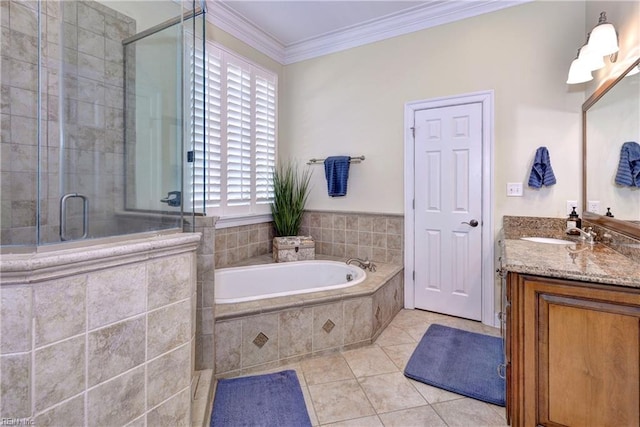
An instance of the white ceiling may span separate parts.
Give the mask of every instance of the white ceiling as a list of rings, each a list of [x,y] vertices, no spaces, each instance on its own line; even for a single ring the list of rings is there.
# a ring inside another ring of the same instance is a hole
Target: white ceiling
[[[207,17],[217,26],[281,63],[288,64],[419,30],[516,5],[531,0],[432,0],[412,1],[390,0],[207,0]]]

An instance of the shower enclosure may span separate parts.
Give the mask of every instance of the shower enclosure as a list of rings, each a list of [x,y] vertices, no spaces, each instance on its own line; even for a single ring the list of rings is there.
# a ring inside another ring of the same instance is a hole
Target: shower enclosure
[[[22,250],[44,245],[153,231],[181,230],[186,216],[202,210],[193,205],[190,184],[194,154],[191,128],[195,125],[192,110],[198,106],[190,98],[190,74],[196,60],[195,51],[204,47],[204,8],[200,1],[56,1],[23,2],[10,0],[1,2],[2,54],[1,234],[0,241],[3,251]]]

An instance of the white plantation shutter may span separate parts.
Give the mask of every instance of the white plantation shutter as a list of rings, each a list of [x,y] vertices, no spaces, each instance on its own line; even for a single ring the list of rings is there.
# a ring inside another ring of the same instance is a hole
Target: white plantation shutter
[[[273,79],[268,76],[257,75],[255,80],[256,90],[256,118],[255,123],[256,135],[255,139],[256,143],[255,157],[256,185],[256,203],[261,204],[265,204],[270,203],[273,199],[273,188],[272,173],[275,167],[275,83]]]
[[[251,204],[252,149],[252,98],[251,71],[237,64],[227,63],[227,127],[227,171],[227,198],[228,206],[246,206]]]
[[[195,69],[195,89],[192,93],[199,102],[195,102],[193,109],[195,116],[194,137],[194,201],[197,207],[219,207],[221,200],[221,182],[220,178],[221,164],[221,74],[221,51],[211,49],[205,53],[197,49],[195,54],[196,58]]]
[[[196,124],[195,128],[196,152],[194,168],[194,201],[204,203],[209,214],[221,216],[247,215],[267,213],[273,196],[271,174],[275,165],[276,151],[276,105],[277,75],[264,70],[212,44],[207,42],[206,71],[196,65],[195,93],[205,99],[204,108],[196,109]],[[206,117],[205,126],[198,126],[201,114]],[[197,73],[204,73],[204,84]]]

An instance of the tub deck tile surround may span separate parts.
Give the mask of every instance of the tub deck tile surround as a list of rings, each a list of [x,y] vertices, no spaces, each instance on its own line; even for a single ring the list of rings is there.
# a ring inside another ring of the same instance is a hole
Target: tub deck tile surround
[[[403,291],[403,267],[391,264],[377,263],[377,272],[367,272],[367,279],[360,284],[347,288],[230,304],[217,304],[215,308],[215,376],[219,378],[239,375],[303,360],[310,357],[327,354],[342,350],[357,348],[372,343],[402,307],[404,298]],[[269,254],[239,263],[245,265],[264,264],[273,262]],[[334,257],[319,255],[316,259],[339,260]]]

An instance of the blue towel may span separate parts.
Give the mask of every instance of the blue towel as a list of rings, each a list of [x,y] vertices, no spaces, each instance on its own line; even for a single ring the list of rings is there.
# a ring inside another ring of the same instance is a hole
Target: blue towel
[[[328,194],[332,197],[345,196],[347,192],[347,185],[350,161],[350,156],[333,156],[325,159],[324,164],[327,182]]]
[[[549,153],[546,147],[542,146],[537,149],[535,156],[528,183],[529,187],[536,188],[540,188],[544,185],[549,186],[556,184],[556,179],[551,165]]]
[[[620,154],[620,159],[617,172],[615,179],[615,183],[625,186],[636,187],[640,187],[640,146],[637,142],[625,142],[622,146]]]

